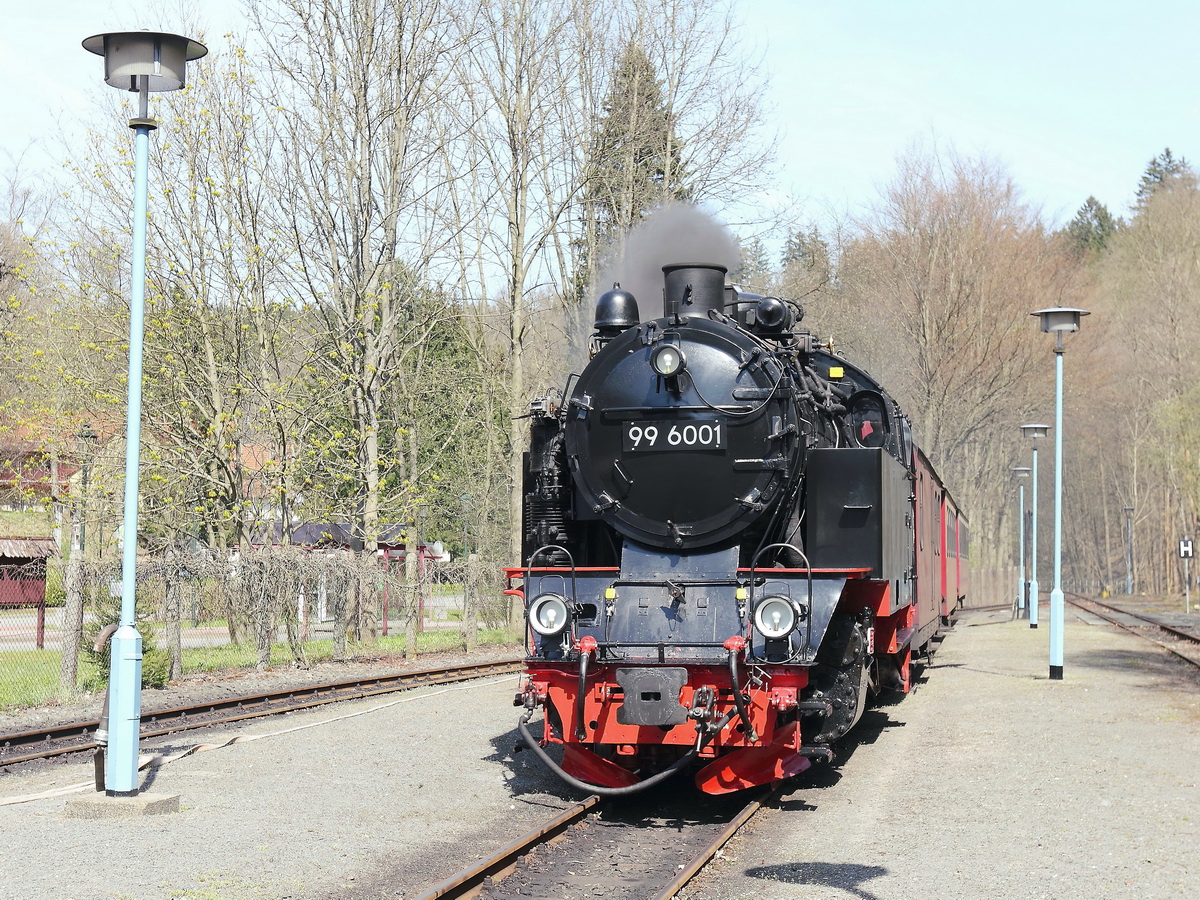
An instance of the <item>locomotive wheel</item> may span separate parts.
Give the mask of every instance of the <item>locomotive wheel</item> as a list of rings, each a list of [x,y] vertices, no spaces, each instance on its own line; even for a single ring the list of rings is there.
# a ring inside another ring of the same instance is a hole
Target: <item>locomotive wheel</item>
[[[820,720],[820,733],[811,738],[811,743],[827,744],[843,736],[857,723],[864,709],[869,681],[867,669],[871,662],[867,650],[867,638],[860,624],[850,614],[838,613],[832,617],[830,625],[810,673],[810,683],[818,694],[830,700],[833,707],[833,714]]]

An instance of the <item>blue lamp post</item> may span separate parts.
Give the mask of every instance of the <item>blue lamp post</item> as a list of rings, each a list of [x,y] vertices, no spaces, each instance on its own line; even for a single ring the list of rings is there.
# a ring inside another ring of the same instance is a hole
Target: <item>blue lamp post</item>
[[[1132,566],[1132,514],[1134,510],[1134,506],[1125,506],[1124,511],[1126,515],[1126,587],[1125,591],[1126,595],[1132,595],[1133,591]]]
[[[186,84],[185,63],[205,56],[207,48],[196,41],[176,35],[144,31],[107,33],[92,36],[82,41],[83,48],[104,58],[107,85],[139,94],[139,115],[128,122],[135,133],[134,197],[128,390],[120,624],[112,639],[109,705],[109,753],[104,777],[107,796],[134,796],[138,794],[137,749],[139,735],[142,640],[135,626],[136,551],[137,547],[141,400],[143,355],[148,156],[149,134],[158,125],[148,114],[148,93],[180,89]]]
[[[1040,590],[1037,575],[1038,547],[1037,539],[1038,535],[1038,455],[1037,440],[1047,436],[1050,427],[1040,424],[1021,425],[1022,433],[1030,440],[1032,448],[1031,504],[1032,511],[1031,526],[1030,575],[1029,590],[1029,621],[1031,629],[1038,629],[1039,615]]]
[[[1024,491],[1024,478],[1028,477],[1031,471],[1030,467],[1017,466],[1012,468],[1012,473],[1018,480],[1018,493],[1019,497],[1018,512],[1018,538],[1019,574],[1016,610],[1016,618],[1022,617],[1024,613],[1027,584],[1025,578],[1025,558],[1024,554],[1025,546],[1024,522],[1025,514]]]
[[[1056,387],[1055,392],[1055,484],[1054,517],[1054,583],[1050,597],[1050,635],[1049,676],[1051,680],[1062,680],[1063,672],[1065,612],[1064,595],[1061,584],[1062,458],[1063,430],[1063,334],[1079,331],[1081,317],[1090,313],[1086,310],[1067,307],[1056,307],[1036,311],[1030,314],[1040,318],[1042,332],[1056,335],[1055,358]]]

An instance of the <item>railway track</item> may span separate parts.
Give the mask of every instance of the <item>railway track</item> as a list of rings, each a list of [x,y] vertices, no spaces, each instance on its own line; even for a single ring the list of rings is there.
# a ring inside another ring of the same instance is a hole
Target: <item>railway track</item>
[[[593,795],[523,835],[485,859],[470,864],[451,877],[417,895],[413,900],[453,900],[472,897],[488,900],[538,896],[563,898],[591,896],[600,888],[609,900],[671,900],[718,853],[723,846],[758,810],[778,796],[779,789],[761,791],[748,803],[730,798],[701,798],[699,812],[697,798],[689,792],[683,801],[654,796],[619,804]]]
[[[1125,630],[1145,638],[1180,659],[1200,669],[1200,626],[1195,626],[1190,629],[1173,626],[1130,609],[1117,607],[1083,595],[1067,595],[1066,601],[1077,608],[1083,610]],[[1154,631],[1163,633],[1167,640],[1160,640],[1153,636]],[[1130,623],[1131,618],[1135,624]]]
[[[139,738],[144,739],[198,728],[306,709],[333,703],[385,694],[431,684],[443,684],[520,671],[522,663],[518,657],[461,666],[422,669],[380,676],[339,681],[266,693],[228,697],[185,706],[142,712]],[[0,767],[95,749],[94,734],[99,723],[96,718],[18,733],[0,734]]]

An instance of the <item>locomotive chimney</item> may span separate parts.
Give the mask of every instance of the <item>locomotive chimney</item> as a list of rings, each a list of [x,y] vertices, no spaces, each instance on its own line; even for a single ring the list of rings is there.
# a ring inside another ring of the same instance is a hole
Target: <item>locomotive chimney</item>
[[[724,285],[727,269],[720,265],[700,263],[685,263],[664,266],[665,287],[664,292],[664,315],[668,317],[677,314],[683,316],[706,316],[709,310],[722,310],[724,302]]]

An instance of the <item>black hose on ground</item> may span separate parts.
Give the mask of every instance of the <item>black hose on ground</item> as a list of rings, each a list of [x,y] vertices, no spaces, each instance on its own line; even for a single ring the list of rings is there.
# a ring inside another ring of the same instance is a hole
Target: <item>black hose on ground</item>
[[[109,733],[109,701],[111,690],[111,680],[106,687],[102,710],[99,720],[97,729],[93,736],[93,740],[96,745],[93,758],[94,774],[94,785],[97,792],[104,791],[106,778],[105,749],[107,745]],[[118,624],[110,624],[103,629],[97,637],[93,646],[95,652],[100,653],[105,645],[118,628]]]

